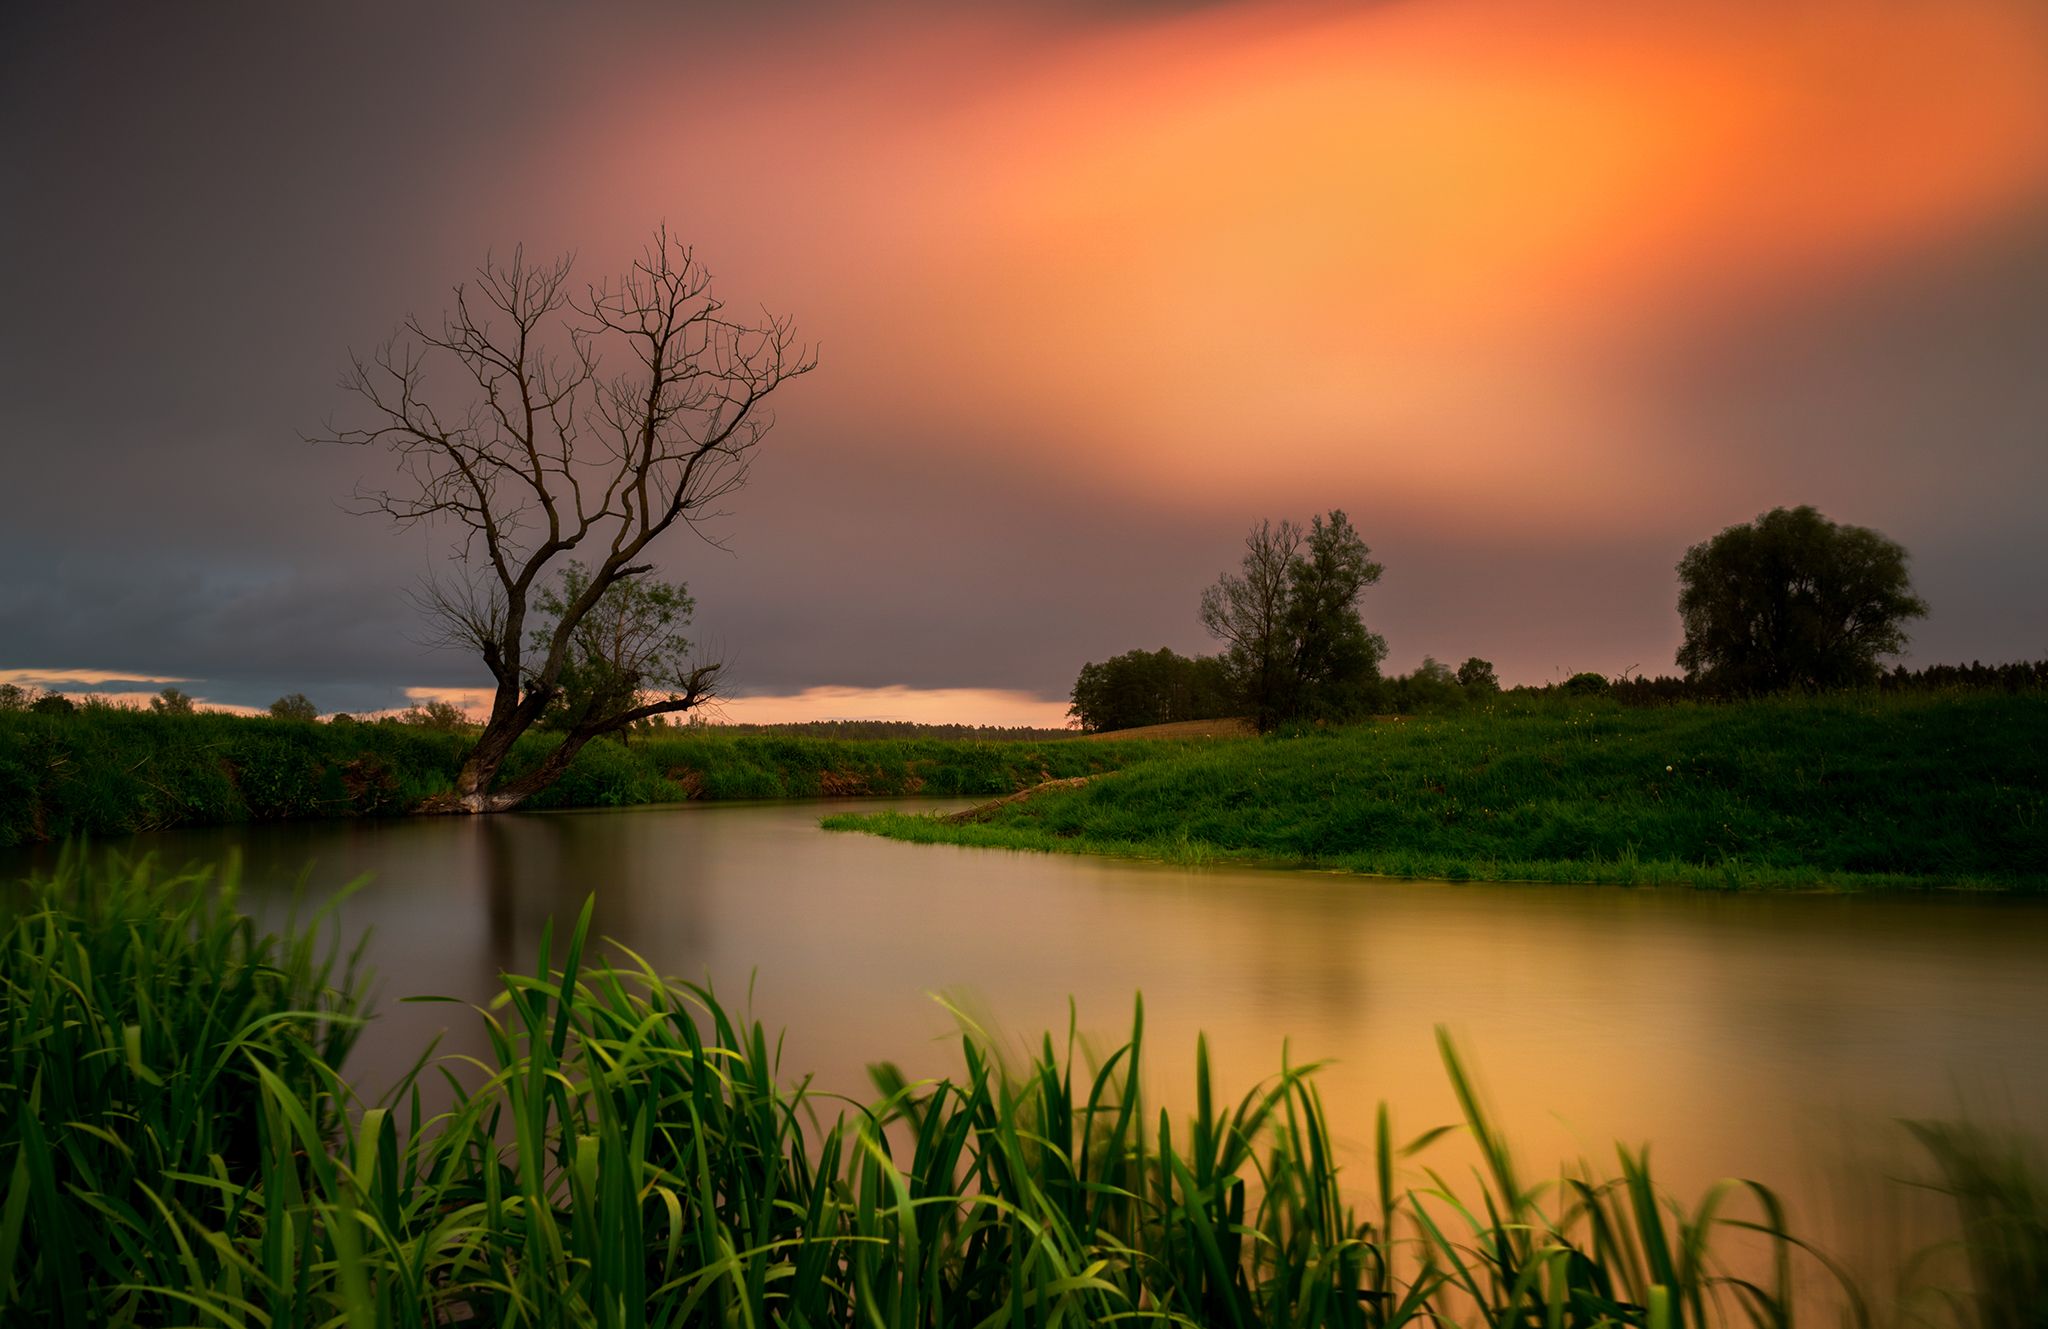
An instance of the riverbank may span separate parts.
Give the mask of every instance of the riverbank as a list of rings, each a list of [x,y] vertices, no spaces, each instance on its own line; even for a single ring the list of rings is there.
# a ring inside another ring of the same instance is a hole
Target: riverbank
[[[71,858],[58,875],[0,895],[0,1156],[12,1175],[0,1217],[0,1317],[11,1323],[931,1324],[1373,1326],[1397,1323],[1783,1326],[1803,1286],[1818,1309],[1856,1314],[1939,1303],[1970,1325],[2037,1304],[2044,1274],[2041,1172],[2011,1140],[1959,1123],[1915,1122],[1932,1177],[1962,1208],[1935,1246],[1862,1290],[1805,1239],[1778,1194],[1760,1183],[1723,1183],[1685,1203],[1658,1187],[1646,1147],[1623,1148],[1617,1172],[1525,1166],[1446,1034],[1437,1039],[1458,1128],[1396,1134],[1385,1106],[1364,1138],[1342,1139],[1326,1113],[1321,1066],[1293,1062],[1234,1098],[1196,1043],[1190,1113],[1155,1103],[1143,1005],[1125,1042],[1098,1061],[1070,1029],[1021,1052],[965,1024],[958,1071],[915,1081],[882,1062],[859,1109],[818,1091],[779,1060],[783,1042],[697,987],[668,981],[592,936],[589,905],[572,927],[545,929],[536,964],[499,977],[497,1002],[447,1008],[488,1024],[489,1049],[478,1059],[422,1056],[405,1082],[375,1105],[356,1099],[346,1067],[366,1010],[365,981],[324,909],[270,934],[236,908],[234,890],[208,870]],[[453,1095],[447,1111],[423,1114],[414,1079]]]
[[[80,836],[100,838],[173,827],[284,819],[406,815],[429,797],[450,790],[469,738],[461,733],[395,723],[316,723],[210,713],[175,715],[102,707],[65,714],[0,713],[0,847]],[[689,800],[769,799],[911,794],[996,797],[1051,779],[1104,772],[1176,749],[1162,741],[891,739],[836,739],[686,730],[673,734],[591,743],[556,784],[530,802],[532,808],[602,807]],[[539,760],[557,738],[533,733],[515,749],[510,773]]]
[[[892,813],[833,816],[825,826],[921,842],[1156,859],[1195,865],[1222,862],[1295,866],[1404,877],[1757,888],[2048,890],[2048,695],[1854,695],[1628,709],[1608,701],[1510,696],[1437,716],[1172,752],[1097,780],[1009,803],[971,821]]]

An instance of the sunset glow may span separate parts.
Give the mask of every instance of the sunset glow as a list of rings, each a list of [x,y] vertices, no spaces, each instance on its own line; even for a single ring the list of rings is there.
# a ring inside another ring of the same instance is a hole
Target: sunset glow
[[[128,145],[83,122],[34,150],[28,193],[57,199],[71,161],[133,162],[122,189],[162,213],[143,230],[17,218],[48,272],[90,273],[136,315],[134,335],[179,352],[107,404],[118,434],[137,437],[93,510],[9,513],[23,556],[63,549],[65,597],[34,583],[9,590],[26,657],[214,680],[233,641],[242,701],[317,677],[341,709],[391,709],[409,686],[473,689],[483,681],[452,655],[423,674],[401,594],[437,557],[426,540],[372,538],[333,504],[366,476],[365,459],[287,448],[331,406],[334,368],[412,309],[431,318],[486,251],[576,252],[581,276],[615,272],[660,220],[694,243],[737,305],[788,313],[821,351],[821,371],[776,404],[777,431],[716,533],[732,557],[679,541],[660,555],[699,598],[698,630],[740,650],[734,691],[793,699],[832,687],[991,699],[1018,692],[1055,707],[1082,662],[1133,647],[1209,650],[1192,605],[1254,520],[1344,507],[1391,570],[1367,609],[1396,666],[1478,651],[1524,682],[1584,667],[1669,669],[1676,642],[1670,569],[1688,545],[1776,504],[1805,502],[1903,538],[1933,595],[1915,652],[2005,658],[2039,652],[2040,586],[2020,588],[2027,612],[1993,613],[2007,570],[2048,555],[2024,498],[2048,483],[2038,356],[2048,211],[2048,11],[2028,0],[1817,0],[1792,6],[1415,0],[1391,4],[895,7],[749,18],[652,10],[640,20],[539,10],[481,29],[446,14],[395,57],[365,28],[303,40],[283,18],[264,36],[290,59],[242,62],[214,94],[179,76],[211,38],[166,20],[111,44],[53,28],[149,113]],[[12,360],[28,394],[26,480],[86,443],[62,403],[98,390],[79,338],[37,333]],[[180,545],[158,500],[190,465],[237,479],[196,502],[261,492],[238,540]],[[431,106],[365,102],[351,61],[398,57]],[[125,654],[113,622],[149,623],[159,653]],[[200,281],[196,253],[245,262],[231,283]],[[24,308],[93,309],[53,286],[26,293]],[[154,532],[146,564],[91,553]],[[257,182],[248,161],[301,163]],[[308,658],[323,622],[349,627]]]
[[[1244,41],[1242,13],[1125,38],[993,116],[1003,177],[961,192],[995,222],[970,266],[989,274],[1042,273],[1026,286],[975,289],[973,307],[1014,310],[994,327],[1035,329],[1052,360],[1005,394],[1028,413],[1046,376],[1069,386],[1047,427],[1080,419],[1127,486],[1157,491],[1162,468],[1194,499],[1351,474],[1408,499],[1435,499],[1472,467],[1501,476],[1497,504],[1562,460],[1598,465],[1641,442],[1626,416],[1642,409],[1616,377],[1615,348],[1734,303],[1765,303],[1943,238],[2038,193],[2048,176],[2048,74],[2035,15],[1957,7],[1838,7],[1790,25],[1761,7],[1736,24],[1661,18],[1595,25],[1454,6],[1400,6]],[[1668,471],[1548,495],[1576,516],[1665,486]],[[998,345],[962,378],[999,393],[1010,348]],[[1278,436],[1289,445],[1246,449],[1246,438]]]
[[[1688,5],[1629,11],[1584,4],[1513,8],[1454,0],[1367,9],[1235,5],[1190,16],[1032,35],[1041,58],[968,92],[928,86],[941,62],[978,43],[956,25],[909,32],[883,71],[822,55],[804,102],[771,117],[821,130],[770,190],[798,214],[830,217],[790,255],[789,217],[769,228],[850,380],[833,390],[857,410],[915,413],[931,432],[1030,434],[1035,444],[1018,465],[1060,475],[1079,460],[1148,502],[1197,503],[1367,480],[1389,500],[1442,504],[1462,490],[1499,518],[1561,463],[1603,471],[1597,483],[1548,488],[1545,514],[1612,522],[1612,504],[1666,497],[1694,472],[1690,439],[1629,381],[1643,355],[1677,354],[1689,336],[1807,299],[1946,244],[2048,195],[2048,18],[2025,4],[1817,4],[1796,10]],[[608,162],[637,173],[664,148],[629,134]],[[1650,471],[1613,472],[1648,436],[1661,457]],[[672,156],[677,173],[698,169],[693,135]],[[597,193],[633,193],[632,181],[607,175]],[[1475,467],[1498,482],[1468,494]]]

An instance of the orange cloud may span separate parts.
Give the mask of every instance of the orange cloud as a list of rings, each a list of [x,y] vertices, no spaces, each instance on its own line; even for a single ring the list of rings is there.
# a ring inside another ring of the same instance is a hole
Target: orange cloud
[[[795,694],[746,696],[718,702],[715,718],[718,722],[738,724],[780,724],[830,720],[873,720],[1008,727],[1064,728],[1068,725],[1067,703],[1046,700],[1026,692],[992,689],[917,689],[899,685],[876,688],[833,686],[812,687]]]
[[[488,718],[494,698],[494,690],[486,687],[459,687],[407,686],[403,693],[411,704],[420,705],[432,702],[440,702],[454,706],[473,721],[480,722]],[[394,708],[370,713],[364,718],[379,718],[402,714],[405,708]]]
[[[873,688],[819,685],[794,694],[760,694],[718,700],[704,713],[713,723],[776,724],[831,720],[876,720],[1017,727],[1065,728],[1067,703],[1042,699],[1030,693],[1010,690],[963,688],[920,689],[897,685]],[[414,703],[440,701],[455,705],[479,723],[488,716],[492,695],[488,688],[407,687],[404,694]],[[398,711],[385,711],[374,715],[396,715]]]
[[[55,669],[13,668],[0,670],[0,683],[58,689],[69,687],[89,687],[118,682],[172,684],[191,682],[191,678],[93,669]]]
[[[1732,272],[1786,274],[1822,261],[1854,261],[1939,235],[2038,193],[2048,174],[2048,19],[2022,3],[1805,3],[1797,6],[1502,4],[1494,0],[1435,0],[1272,23],[1263,5],[1092,44],[943,143],[974,140],[965,201],[1004,247],[1038,246],[1114,289],[1147,277],[1165,324],[1227,312],[1232,287],[1326,313],[1317,322],[1331,331],[1387,305],[1435,326],[1518,320],[1621,289],[1720,288]]]
[[[1246,3],[1183,16],[1036,21],[987,11],[846,19],[683,83],[649,74],[560,134],[542,173],[564,172],[563,210],[603,208],[604,224],[566,216],[561,233],[634,235],[646,216],[667,214],[700,238],[734,288],[792,311],[826,346],[825,370],[789,408],[791,431],[890,440],[907,451],[983,441],[1015,451],[1014,465],[1159,502],[1258,509],[1309,493],[1430,509],[1471,524],[1527,522],[1538,491],[1546,521],[1610,520],[1698,485],[1666,410],[1631,383],[1644,342],[1884,271],[2048,200],[2048,11],[2031,0],[1807,0],[1789,5],[1418,0],[1391,6]]]
[[[1868,269],[2040,198],[2048,172],[2048,54],[2041,11],[2005,3],[1761,6],[1504,5],[1442,0],[1254,26],[1250,9],[1105,39],[935,139],[934,150],[961,164],[944,219],[967,257],[944,275],[961,293],[943,324],[963,329],[956,359],[968,410],[1020,414],[1090,449],[1093,475],[1206,490],[1325,475],[1409,491],[1456,493],[1476,466],[1515,482],[1641,446],[1606,351],[1647,330]]]

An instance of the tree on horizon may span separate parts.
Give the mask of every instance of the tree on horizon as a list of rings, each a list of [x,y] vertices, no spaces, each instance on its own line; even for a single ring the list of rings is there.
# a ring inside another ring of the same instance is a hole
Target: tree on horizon
[[[1233,688],[1250,719],[1262,733],[1292,719],[1337,720],[1351,718],[1368,711],[1387,647],[1383,638],[1365,627],[1357,604],[1362,595],[1384,572],[1342,510],[1333,510],[1304,528],[1290,520],[1262,522],[1247,534],[1238,572],[1224,574],[1202,594],[1199,617],[1210,633],[1226,643],[1223,659]]]
[[[1908,553],[1901,545],[1872,529],[1832,522],[1810,505],[1776,508],[1690,548],[1677,566],[1681,589],[1678,606],[1685,634],[1675,660],[1689,679],[1739,694],[1835,688],[1876,682],[1881,657],[1901,652],[1909,641],[1902,624],[1929,612],[1926,602],[1913,592],[1907,569]]]

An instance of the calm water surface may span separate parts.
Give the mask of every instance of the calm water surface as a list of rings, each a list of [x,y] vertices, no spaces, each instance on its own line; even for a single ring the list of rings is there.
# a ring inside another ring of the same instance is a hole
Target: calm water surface
[[[1396,882],[1297,872],[1197,869],[898,843],[816,829],[819,816],[847,805],[775,803],[367,823],[292,824],[166,833],[137,840],[176,861],[241,850],[249,892],[275,909],[301,871],[318,892],[373,874],[343,910],[349,928],[369,927],[383,1001],[357,1073],[385,1080],[440,1028],[458,1051],[481,1048],[462,1007],[396,1003],[410,993],[485,1000],[502,968],[531,966],[545,919],[569,920],[594,893],[596,926],[674,976],[705,980],[788,1035],[783,1066],[837,1090],[863,1092],[865,1064],[887,1057],[928,1075],[956,1065],[942,993],[1021,1038],[1066,1025],[1071,993],[1083,1028],[1108,1047],[1128,1031],[1133,994],[1144,994],[1154,1092],[1183,1102],[1196,1030],[1207,1030],[1221,1079],[1233,1095],[1278,1066],[1284,1040],[1294,1060],[1332,1059],[1321,1081],[1339,1136],[1364,1160],[1376,1103],[1386,1099],[1404,1136],[1456,1115],[1432,1042],[1440,1023],[1460,1038],[1528,1165],[1611,1156],[1614,1141],[1653,1141],[1661,1179],[1685,1193],[1726,1175],[1763,1179],[1790,1194],[1809,1232],[1841,1227],[1846,1173],[1905,1169],[1895,1119],[1971,1112],[2036,1132],[2048,1119],[2048,905],[1966,898],[1825,897]]]

